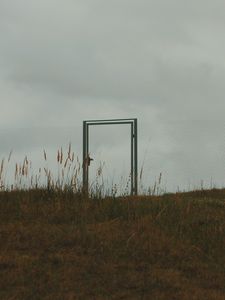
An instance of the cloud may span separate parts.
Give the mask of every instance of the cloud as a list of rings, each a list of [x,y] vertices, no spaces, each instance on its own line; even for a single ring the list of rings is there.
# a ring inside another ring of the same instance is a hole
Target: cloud
[[[224,1],[216,0],[212,2],[175,0],[170,1],[154,0],[77,1],[45,0],[36,1],[20,0],[1,0],[0,5],[0,33],[1,37],[0,58],[0,125],[2,129],[0,134],[2,142],[1,151],[5,151],[12,143],[17,148],[22,150],[31,145],[64,143],[64,137],[74,133],[74,144],[82,143],[81,120],[92,118],[138,117],[140,126],[140,161],[150,137],[150,153],[146,163],[146,168],[152,178],[162,170],[167,174],[170,187],[179,183],[183,187],[191,177],[194,182],[199,178],[209,178],[213,174],[217,182],[222,182],[223,172],[221,165],[223,157],[223,112],[225,108],[223,97],[225,93],[224,32]],[[111,157],[116,153],[116,140],[123,141],[111,130],[112,139],[106,141],[109,134],[103,128],[101,136],[112,152]],[[101,148],[100,143],[93,140],[94,152]],[[58,135],[46,128],[58,127]],[[74,131],[70,129],[66,134],[64,129],[73,127]],[[125,145],[121,155],[125,155]]]

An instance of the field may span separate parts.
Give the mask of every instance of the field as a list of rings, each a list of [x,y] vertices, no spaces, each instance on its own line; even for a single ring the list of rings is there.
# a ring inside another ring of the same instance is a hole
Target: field
[[[216,300],[225,299],[225,190],[205,190],[186,193],[167,194],[160,196],[86,198],[81,194],[70,191],[58,191],[51,189],[35,189],[27,191],[0,191],[0,299],[6,300],[59,299],[157,299]]]

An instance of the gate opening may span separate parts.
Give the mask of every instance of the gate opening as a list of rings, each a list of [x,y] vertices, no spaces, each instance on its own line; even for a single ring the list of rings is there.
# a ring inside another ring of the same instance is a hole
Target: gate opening
[[[131,195],[138,195],[138,143],[137,136],[138,138],[137,125],[137,118],[132,119],[120,119],[98,120],[89,120],[83,121],[83,192],[88,194],[89,190],[89,168],[91,160],[89,153],[89,126],[104,125],[130,125],[131,150],[131,166],[130,170],[131,170],[130,174],[131,178]]]

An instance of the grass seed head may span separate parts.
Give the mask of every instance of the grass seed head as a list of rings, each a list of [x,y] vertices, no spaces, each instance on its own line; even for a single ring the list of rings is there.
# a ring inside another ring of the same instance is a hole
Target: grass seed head
[[[11,150],[8,157],[8,163],[10,161],[12,154],[13,150]]]
[[[43,149],[44,155],[44,159],[46,162],[47,158],[46,151],[44,150]]]
[[[62,164],[63,160],[63,154],[62,147],[61,147],[60,160],[60,164]]]

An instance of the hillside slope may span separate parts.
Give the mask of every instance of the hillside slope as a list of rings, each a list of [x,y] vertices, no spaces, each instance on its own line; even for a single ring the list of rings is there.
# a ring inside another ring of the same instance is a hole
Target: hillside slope
[[[97,199],[85,199],[80,195],[75,195],[68,192],[50,192],[42,190],[35,190],[24,192],[4,192],[0,194],[0,299],[30,300],[35,299],[69,299],[180,299],[211,299],[225,299],[225,190],[215,190],[165,195],[160,197],[136,197]]]

